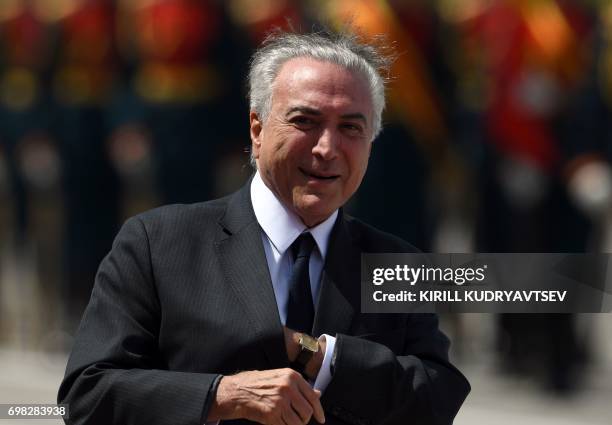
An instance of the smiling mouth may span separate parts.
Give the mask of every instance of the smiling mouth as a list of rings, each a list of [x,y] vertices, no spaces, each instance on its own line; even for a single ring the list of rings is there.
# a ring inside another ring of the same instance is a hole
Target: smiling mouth
[[[312,172],[309,172],[301,168],[298,169],[307,177],[323,181],[332,181],[340,177],[339,175],[330,175],[320,174]]]

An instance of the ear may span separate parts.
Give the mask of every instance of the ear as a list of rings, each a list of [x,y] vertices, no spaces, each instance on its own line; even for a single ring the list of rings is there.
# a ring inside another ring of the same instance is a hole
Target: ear
[[[249,116],[250,120],[250,135],[252,143],[252,153],[254,158],[258,160],[263,136],[263,124],[255,111],[251,111]]]

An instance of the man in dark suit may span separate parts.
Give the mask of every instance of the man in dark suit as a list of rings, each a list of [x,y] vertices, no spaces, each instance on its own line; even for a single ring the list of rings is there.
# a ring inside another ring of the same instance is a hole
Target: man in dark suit
[[[384,83],[380,73],[386,62],[374,49],[348,36],[279,34],[270,37],[254,55],[249,76],[250,85],[252,158],[258,170],[247,186],[229,197],[205,203],[164,207],[127,220],[99,271],[92,297],[78,333],[58,398],[69,406],[71,424],[202,424],[223,420],[254,421],[267,424],[304,424],[312,421],[361,425],[383,423],[450,424],[470,389],[466,379],[448,361],[448,339],[439,331],[435,315],[377,315],[360,313],[360,255],[364,252],[398,252],[415,251],[409,244],[345,215],[340,208],[357,189],[365,173],[372,141],[379,132],[384,100]]]

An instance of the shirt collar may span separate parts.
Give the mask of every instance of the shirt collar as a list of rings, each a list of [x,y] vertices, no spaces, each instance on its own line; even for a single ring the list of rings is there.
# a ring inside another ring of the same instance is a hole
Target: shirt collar
[[[269,188],[264,183],[258,171],[257,171],[251,183],[251,198],[255,215],[257,220],[261,227],[276,249],[282,255],[286,251],[302,232],[309,230],[315,240],[322,258],[325,259],[330,235],[338,214],[338,210],[336,210],[324,221],[316,226],[309,228],[304,224],[298,216],[283,205]]]

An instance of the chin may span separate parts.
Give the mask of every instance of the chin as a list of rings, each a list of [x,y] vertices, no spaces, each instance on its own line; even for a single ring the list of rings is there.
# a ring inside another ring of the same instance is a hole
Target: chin
[[[313,195],[308,195],[303,197],[295,204],[297,213],[309,227],[313,227],[307,222],[316,222],[316,225],[328,218],[336,208],[333,207],[334,203],[329,200]]]

